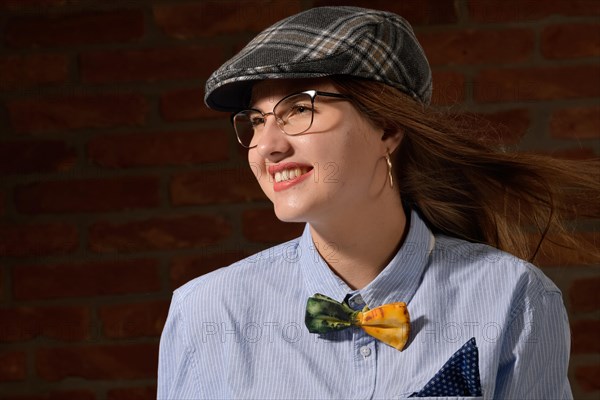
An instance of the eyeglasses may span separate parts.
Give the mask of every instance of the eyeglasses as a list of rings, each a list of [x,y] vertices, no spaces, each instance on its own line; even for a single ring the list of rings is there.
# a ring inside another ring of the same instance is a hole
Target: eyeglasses
[[[232,121],[239,143],[243,146],[250,149],[256,147],[257,137],[259,137],[266,124],[266,116],[273,115],[280,130],[287,135],[299,135],[309,130],[313,124],[314,118],[314,103],[317,96],[347,99],[346,96],[338,93],[334,93],[312,90],[308,90],[286,96],[275,105],[272,112],[264,113],[259,110],[253,109],[244,110],[237,113],[232,116]]]

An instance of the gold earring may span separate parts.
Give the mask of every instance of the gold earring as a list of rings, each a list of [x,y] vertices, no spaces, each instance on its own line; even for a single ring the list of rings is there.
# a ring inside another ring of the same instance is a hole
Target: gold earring
[[[386,159],[388,170],[388,174],[389,178],[390,186],[392,189],[394,186],[393,180],[392,165],[391,160],[389,152],[388,152],[385,157]]]

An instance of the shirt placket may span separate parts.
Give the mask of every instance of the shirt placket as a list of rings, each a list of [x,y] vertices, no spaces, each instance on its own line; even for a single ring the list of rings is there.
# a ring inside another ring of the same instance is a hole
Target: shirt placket
[[[376,339],[367,334],[361,329],[354,329],[353,336],[353,356],[357,380],[355,380],[354,387],[355,398],[360,399],[371,399],[375,390],[377,359],[377,346]],[[366,305],[359,293],[348,300],[348,305],[355,310],[361,310]]]

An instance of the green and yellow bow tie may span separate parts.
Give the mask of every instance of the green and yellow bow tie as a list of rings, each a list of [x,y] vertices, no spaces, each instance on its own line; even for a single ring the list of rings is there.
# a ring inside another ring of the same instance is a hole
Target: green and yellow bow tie
[[[305,323],[310,333],[325,333],[344,329],[354,326],[360,327],[369,335],[401,351],[404,347],[408,339],[410,331],[410,320],[408,311],[405,302],[400,302],[382,305],[371,310],[367,306],[361,311],[354,311],[345,301],[341,303],[324,295],[318,293],[308,299],[306,308]]]

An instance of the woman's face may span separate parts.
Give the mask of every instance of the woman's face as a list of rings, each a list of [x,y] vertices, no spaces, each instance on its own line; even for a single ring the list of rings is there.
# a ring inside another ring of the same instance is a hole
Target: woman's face
[[[368,208],[387,189],[388,179],[385,155],[397,146],[388,139],[382,140],[383,130],[374,126],[356,110],[348,100],[336,98],[317,96],[314,105],[314,118],[312,126],[307,132],[296,136],[285,135],[279,128],[273,116],[267,116],[263,131],[248,154],[249,164],[262,189],[274,205],[275,213],[280,220],[290,222],[308,222],[312,224],[325,223],[329,220],[343,221]],[[260,82],[253,87],[251,108],[270,113],[279,100],[290,94],[306,90],[315,90],[338,93],[327,79],[307,80],[277,80]]]

